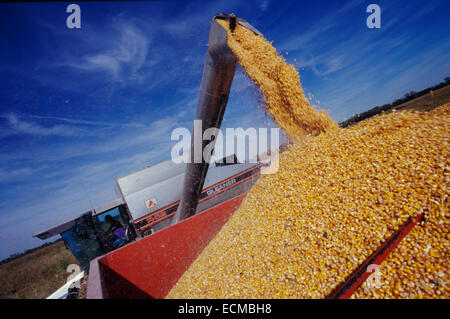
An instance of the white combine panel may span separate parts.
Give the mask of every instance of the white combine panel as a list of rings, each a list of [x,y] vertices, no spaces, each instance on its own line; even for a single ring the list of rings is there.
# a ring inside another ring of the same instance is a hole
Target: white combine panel
[[[153,232],[169,226],[177,208],[181,197],[186,166],[186,163],[176,164],[172,161],[167,161],[123,177],[116,180],[116,192],[126,203],[132,219],[138,231]],[[260,164],[256,163],[236,164],[217,166],[213,162],[209,168],[196,212],[200,212],[225,200],[236,196],[248,190],[259,174]]]
[[[45,299],[67,299],[70,287],[78,282],[78,286],[79,288],[79,283],[85,275],[84,271],[69,280],[62,286],[48,297]]]

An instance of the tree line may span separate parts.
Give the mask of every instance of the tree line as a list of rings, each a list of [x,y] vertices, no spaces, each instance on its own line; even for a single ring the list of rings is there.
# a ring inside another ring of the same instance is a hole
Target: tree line
[[[365,112],[352,116],[351,118],[338,124],[342,127],[346,127],[371,117],[378,114],[392,109],[397,106],[407,102],[416,98],[427,94],[431,91],[437,90],[446,86],[450,85],[450,77],[446,77],[443,82],[439,83],[439,84],[425,89],[418,92],[412,91],[405,94],[403,98],[400,98],[394,101],[393,103],[375,107]]]

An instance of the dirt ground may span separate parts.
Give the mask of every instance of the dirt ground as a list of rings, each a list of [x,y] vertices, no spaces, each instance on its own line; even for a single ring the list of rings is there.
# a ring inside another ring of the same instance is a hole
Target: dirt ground
[[[433,92],[417,98],[397,106],[393,109],[401,111],[406,110],[429,111],[436,107],[450,102],[450,86],[447,86]]]
[[[70,274],[66,271],[68,264],[78,264],[70,250],[66,249],[62,240],[27,254],[0,266],[0,287],[3,287],[0,291],[0,299],[41,299],[46,298],[65,283]]]

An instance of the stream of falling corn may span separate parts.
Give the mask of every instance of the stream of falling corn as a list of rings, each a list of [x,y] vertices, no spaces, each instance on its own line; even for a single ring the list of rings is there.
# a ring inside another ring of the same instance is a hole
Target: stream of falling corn
[[[448,140],[450,104],[446,104],[428,113],[400,112],[379,115],[346,129],[340,129],[326,114],[312,109],[304,97],[296,70],[285,63],[272,46],[261,37],[238,25],[233,35],[228,32],[228,43],[249,76],[260,88],[266,99],[266,110],[285,131],[298,141],[280,155],[280,168],[276,174],[262,176],[249,192],[240,207],[184,274],[168,294],[167,298],[322,298],[328,295],[343,281],[411,216],[424,212],[425,220],[414,228],[380,266],[375,284],[365,282],[355,293],[352,298],[449,298],[449,259],[450,220],[448,200],[449,166]]]
[[[264,97],[266,112],[272,116],[276,124],[294,141],[308,134],[317,135],[325,131],[338,128],[337,123],[332,120],[325,111],[313,108],[305,96],[301,84],[298,72],[293,66],[286,63],[283,57],[279,56],[275,48],[261,36],[257,36],[247,28],[237,25],[233,34],[228,28],[226,20],[215,20],[227,30],[228,36],[228,44],[249,77],[259,88]]]

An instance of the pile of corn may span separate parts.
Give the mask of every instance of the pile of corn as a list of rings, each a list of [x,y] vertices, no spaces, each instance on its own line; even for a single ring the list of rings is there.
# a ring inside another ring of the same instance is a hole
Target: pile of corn
[[[302,144],[294,145],[281,154],[278,174],[262,176],[251,190],[242,205],[186,272],[169,294],[170,298],[318,298],[326,296],[380,246],[410,216],[425,212],[424,226],[417,225],[381,266],[381,288],[366,292],[361,288],[355,297],[450,297],[450,291],[446,283],[449,277],[449,238],[448,185],[449,180],[448,131],[450,108],[448,104],[439,109],[441,114],[392,113],[375,117],[350,128],[307,138]]]
[[[266,79],[271,65],[276,69],[285,69],[275,57],[276,51],[261,43],[263,39],[237,25],[235,33],[229,39],[229,44],[251,78],[260,86],[273,87],[273,91],[267,91],[267,109],[274,117],[276,122],[292,136],[310,133],[281,154],[279,171],[275,174],[262,176],[248,194],[240,207],[184,274],[170,292],[167,298],[319,298],[327,296],[341,283],[393,233],[411,216],[425,212],[424,225],[417,225],[382,264],[379,272],[381,287],[368,289],[364,284],[353,297],[408,297],[449,298],[450,291],[446,283],[450,274],[448,263],[449,241],[448,185],[449,179],[448,140],[450,105],[445,105],[430,113],[396,112],[377,116],[346,129],[338,129],[326,114],[318,112],[303,101],[303,92],[298,98],[298,111],[295,103],[283,108],[281,103],[285,100],[285,88]],[[254,55],[261,56],[268,55],[263,64],[254,67],[269,70],[267,74],[257,74],[257,70],[249,71],[238,44],[250,51],[253,44],[259,48]],[[293,94],[300,86],[297,72],[291,72],[282,79]]]
[[[428,162],[428,166],[434,165],[434,171],[431,167],[416,167],[416,170],[421,170],[421,174],[428,176],[425,186],[429,197],[423,204],[420,210],[426,214],[425,222],[420,226],[415,226],[381,265],[377,274],[379,283],[371,286],[366,281],[351,298],[450,298],[450,288],[447,283],[450,277],[449,256],[450,236],[449,207],[448,203],[449,165],[448,140],[450,104],[447,104],[423,116],[424,125],[436,130],[435,134],[443,136],[440,142],[437,138],[434,142],[442,144],[437,148],[435,147],[429,150],[434,153],[435,161]],[[438,121],[441,125],[435,125]]]

